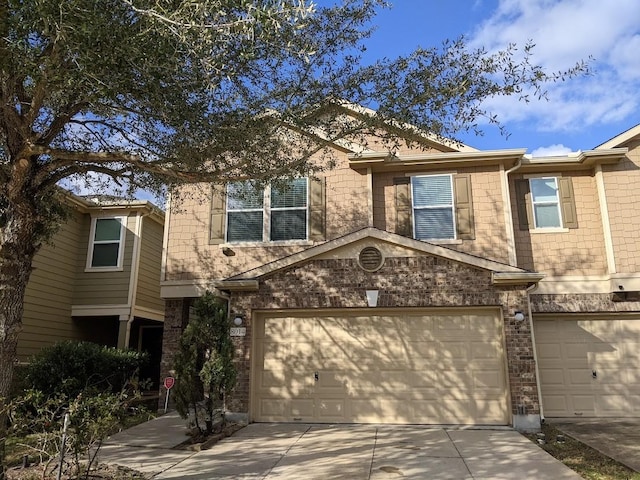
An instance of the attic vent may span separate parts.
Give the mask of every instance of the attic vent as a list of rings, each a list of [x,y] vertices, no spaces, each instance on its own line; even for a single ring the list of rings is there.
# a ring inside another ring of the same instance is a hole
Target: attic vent
[[[377,270],[382,267],[383,263],[383,259],[382,254],[377,248],[373,247],[364,247],[360,252],[358,260],[360,267],[366,271],[373,272]]]

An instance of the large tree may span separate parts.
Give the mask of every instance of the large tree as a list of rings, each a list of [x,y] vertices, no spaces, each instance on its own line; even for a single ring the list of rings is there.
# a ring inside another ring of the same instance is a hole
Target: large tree
[[[360,58],[377,9],[384,7],[384,0],[343,0],[338,6],[318,7],[305,0],[0,0],[0,398],[8,394],[23,309],[23,299],[34,255],[60,222],[65,208],[56,186],[66,179],[84,180],[109,179],[126,189],[141,188],[155,190],[183,182],[222,181],[232,178],[268,178],[314,171],[328,165],[310,162],[312,155],[325,151],[330,140],[355,137],[364,132],[381,132],[380,125],[410,124],[436,135],[449,136],[496,119],[483,108],[482,100],[499,95],[543,95],[545,84],[585,70],[582,64],[563,72],[547,73],[530,61],[530,48],[510,46],[502,52],[469,51],[462,39],[431,49],[419,49],[407,56],[364,64]],[[345,123],[340,116],[345,101],[375,109]],[[295,146],[290,132],[297,132]],[[419,143],[421,136],[408,138]]]

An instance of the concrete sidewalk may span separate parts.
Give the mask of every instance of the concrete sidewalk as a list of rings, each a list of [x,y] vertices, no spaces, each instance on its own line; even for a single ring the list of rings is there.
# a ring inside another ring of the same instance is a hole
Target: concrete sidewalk
[[[186,422],[175,412],[170,412],[166,414],[113,435],[106,440],[99,452],[99,462],[123,465],[149,475],[156,475],[174,466],[192,456],[195,452],[184,450],[173,450],[174,447],[188,440]]]
[[[544,478],[576,480],[582,478],[512,429],[473,429],[443,428],[409,425],[328,425],[306,424],[252,424],[221,441],[208,451],[194,452],[170,449],[186,439],[185,421],[171,413],[113,436],[106,443],[100,456],[100,462],[115,463],[139,470],[157,479],[253,479],[272,480],[327,479],[372,480],[395,479],[513,479]]]

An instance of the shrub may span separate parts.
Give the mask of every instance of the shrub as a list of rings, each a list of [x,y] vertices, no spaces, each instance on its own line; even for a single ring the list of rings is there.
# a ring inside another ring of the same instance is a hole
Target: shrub
[[[64,437],[66,446],[62,470],[68,478],[77,477],[83,474],[88,478],[91,467],[95,461],[104,438],[115,430],[122,423],[127,410],[128,397],[125,393],[115,394],[108,392],[82,392],[74,398],[67,398],[64,394],[46,395],[36,390],[28,390],[8,404],[8,416],[10,420],[9,434],[15,438],[29,439],[29,443],[21,442],[39,457],[39,462],[44,465],[43,478],[49,478],[59,467],[60,448]],[[63,427],[66,412],[69,414],[68,430],[64,434]]]
[[[49,394],[63,394],[72,399],[88,389],[104,392],[121,393],[147,360],[147,354],[126,350],[120,350],[87,342],[64,341],[46,348],[33,357],[26,370],[26,383],[27,387]]]
[[[178,413],[184,418],[189,418],[191,411],[194,415],[193,422],[202,433],[208,434],[212,432],[214,420],[218,414],[224,423],[224,396],[236,383],[236,371],[233,362],[233,345],[230,336],[226,305],[208,291],[194,302],[195,316],[189,322],[182,334],[174,365],[176,376],[175,400]],[[200,416],[204,416],[204,425],[201,425]]]

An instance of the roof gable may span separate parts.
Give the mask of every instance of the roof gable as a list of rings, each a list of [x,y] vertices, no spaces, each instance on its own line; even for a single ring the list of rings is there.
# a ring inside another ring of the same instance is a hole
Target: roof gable
[[[618,147],[627,143],[637,138],[640,138],[640,123],[613,138],[596,147],[596,150],[612,148]]]
[[[231,277],[216,284],[216,288],[234,290],[252,290],[256,288],[259,280],[272,275],[280,271],[317,259],[325,259],[340,255],[353,250],[359,246],[371,243],[385,245],[387,249],[395,250],[399,255],[406,250],[406,256],[417,255],[432,255],[480,269],[491,272],[493,284],[520,284],[535,283],[541,279],[543,275],[498,262],[422,241],[412,239],[377,229],[369,227],[335,239]]]

